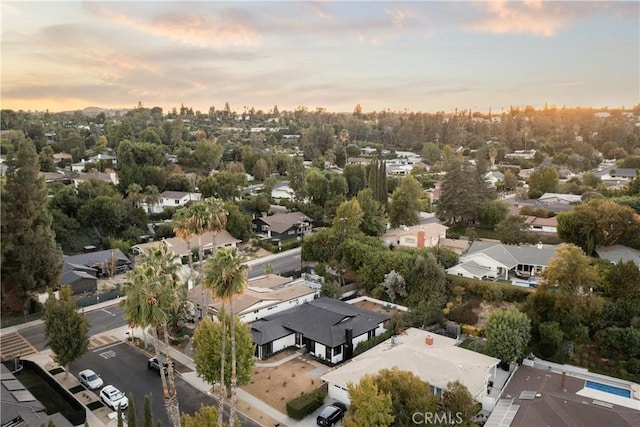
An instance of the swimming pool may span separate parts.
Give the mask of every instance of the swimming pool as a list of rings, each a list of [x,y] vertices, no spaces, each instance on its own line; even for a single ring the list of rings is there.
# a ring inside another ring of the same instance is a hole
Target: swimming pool
[[[585,387],[591,388],[597,390],[624,397],[627,398],[631,398],[631,390],[618,387],[604,384],[592,381],[587,380],[585,383]]]

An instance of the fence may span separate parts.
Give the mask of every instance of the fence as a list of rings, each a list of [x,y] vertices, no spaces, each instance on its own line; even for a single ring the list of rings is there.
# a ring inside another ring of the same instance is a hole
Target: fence
[[[20,316],[8,318],[2,318],[0,322],[0,328],[5,328],[25,323],[36,320],[39,320],[45,312],[41,311],[36,313],[32,313],[25,316]]]
[[[120,289],[116,288],[104,293],[97,294],[92,296],[77,300],[76,303],[77,307],[82,308],[99,303],[101,301],[106,301],[118,298],[124,296],[124,292]]]

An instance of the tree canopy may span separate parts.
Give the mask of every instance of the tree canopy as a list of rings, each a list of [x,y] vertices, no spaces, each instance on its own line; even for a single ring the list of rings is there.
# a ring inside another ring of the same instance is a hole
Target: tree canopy
[[[490,353],[494,356],[505,362],[516,362],[523,357],[530,339],[531,323],[527,315],[514,308],[510,309],[501,309],[493,311],[488,318],[485,329],[485,334],[487,341],[487,347]]]

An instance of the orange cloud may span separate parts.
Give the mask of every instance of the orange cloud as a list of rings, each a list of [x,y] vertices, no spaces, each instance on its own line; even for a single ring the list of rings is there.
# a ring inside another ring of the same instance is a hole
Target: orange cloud
[[[230,16],[213,16],[181,15],[177,14],[169,16],[153,18],[147,21],[137,20],[123,14],[119,14],[103,8],[98,11],[103,17],[119,25],[129,27],[141,32],[178,41],[184,44],[201,47],[211,47],[218,48],[226,46],[247,47],[259,46],[261,42],[260,34],[248,24]]]
[[[553,36],[566,23],[562,20],[563,15],[556,10],[549,10],[548,4],[533,0],[522,2],[514,2],[502,0],[487,2],[477,2],[476,5],[481,9],[487,12],[487,16],[483,16],[475,21],[465,25],[466,30],[499,34],[514,33],[527,33],[547,37]]]

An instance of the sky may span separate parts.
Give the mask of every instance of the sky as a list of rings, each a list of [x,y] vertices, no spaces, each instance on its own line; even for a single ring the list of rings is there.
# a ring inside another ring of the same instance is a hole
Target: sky
[[[328,112],[352,112],[358,103],[364,112],[385,110],[427,112],[464,110],[501,112],[512,106],[542,108],[545,104],[570,107],[629,108],[640,103],[640,1],[348,1],[60,1],[1,1],[1,79],[0,102],[3,109],[65,111],[92,106],[107,108],[161,107],[167,112],[182,105],[207,113],[211,106],[221,110],[227,101],[235,112],[253,108],[267,112],[275,106],[280,110],[325,108]]]

